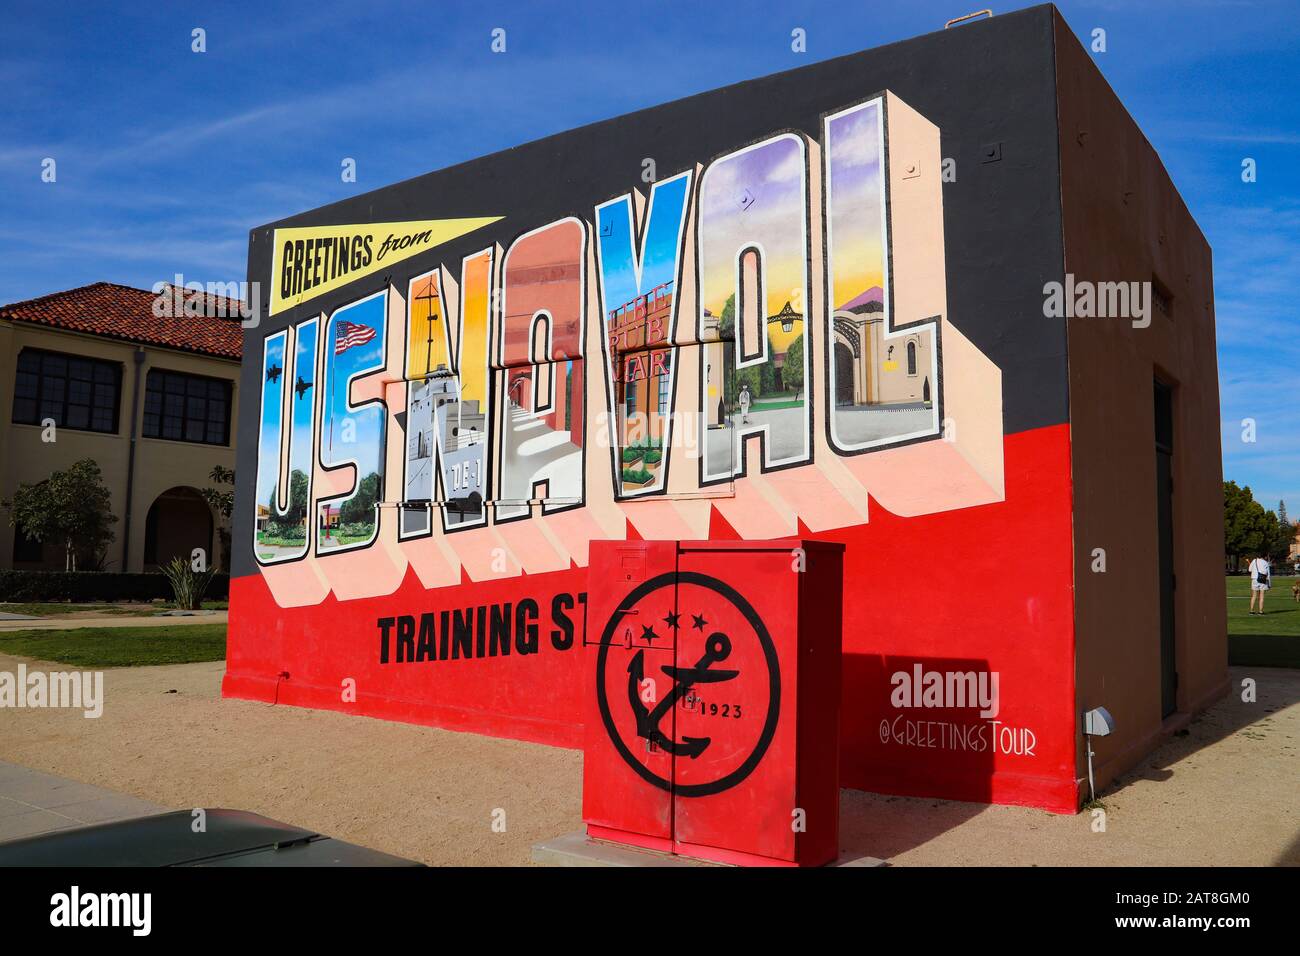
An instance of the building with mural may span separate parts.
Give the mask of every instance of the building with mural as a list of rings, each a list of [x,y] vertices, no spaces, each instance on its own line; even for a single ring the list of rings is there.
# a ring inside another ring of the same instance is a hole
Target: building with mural
[[[1096,782],[1102,787],[1227,689],[1217,396],[1211,251],[1150,146],[1053,6],[1042,6],[710,92],[550,137],[251,230],[248,277],[264,290],[262,324],[246,331],[226,694],[577,747],[583,742],[584,646],[607,625],[587,618],[588,594],[618,584],[587,577],[591,541],[816,538],[844,544],[842,782],[860,789],[1076,810],[1088,781],[1082,714],[1105,706],[1116,728],[1092,744]],[[643,181],[644,158],[653,156],[659,177]]]

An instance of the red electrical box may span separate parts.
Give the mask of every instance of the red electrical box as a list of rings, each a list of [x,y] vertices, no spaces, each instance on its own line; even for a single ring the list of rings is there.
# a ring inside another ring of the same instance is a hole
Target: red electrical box
[[[584,820],[592,837],[729,863],[812,866],[827,864],[838,856],[842,545],[807,540],[780,539],[764,541],[592,541],[590,554],[585,674]]]

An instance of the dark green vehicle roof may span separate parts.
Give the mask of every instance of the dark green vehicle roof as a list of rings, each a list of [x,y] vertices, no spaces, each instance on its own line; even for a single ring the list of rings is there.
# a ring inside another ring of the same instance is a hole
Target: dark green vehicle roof
[[[333,866],[406,867],[422,864],[334,839],[249,812],[225,809],[206,809],[201,833],[196,831],[195,811],[184,810],[61,831],[0,844],[0,867],[147,867],[192,866],[200,867]]]

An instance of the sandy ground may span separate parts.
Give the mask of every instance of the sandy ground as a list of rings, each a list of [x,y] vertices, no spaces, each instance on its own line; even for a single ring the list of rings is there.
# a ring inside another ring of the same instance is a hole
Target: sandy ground
[[[251,810],[333,836],[432,864],[526,865],[532,843],[580,828],[581,753],[340,714],[219,698],[223,662],[107,670],[105,713],[95,721],[66,710],[0,710],[0,759],[178,808],[225,807]],[[1258,680],[1258,703],[1227,697],[1105,793],[1106,832],[1095,832],[1092,815],[1063,816],[1027,809],[845,792],[842,801],[843,848],[888,859],[895,865],[1013,864],[1018,865],[1300,865],[1300,801],[1297,797],[1297,746],[1300,742],[1300,670],[1233,669],[1235,686],[1247,675]],[[20,659],[0,654],[0,670],[13,672]],[[492,828],[504,810],[505,833]]]

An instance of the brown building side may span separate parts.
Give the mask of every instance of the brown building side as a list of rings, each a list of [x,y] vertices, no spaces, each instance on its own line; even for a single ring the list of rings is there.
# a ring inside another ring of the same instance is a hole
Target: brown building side
[[[1227,689],[1226,599],[1222,579],[1222,478],[1211,250],[1156,154],[1062,18],[1055,15],[1055,34],[1065,272],[1076,282],[1152,282],[1149,327],[1137,328],[1126,318],[1068,318],[1067,331],[1075,538],[1076,690],[1078,713],[1104,705],[1115,718],[1115,733],[1094,740],[1096,784],[1103,787]],[[1172,388],[1172,540],[1174,667],[1177,675],[1171,714],[1162,703],[1160,532],[1157,505],[1155,379]],[[1085,751],[1079,739],[1080,788],[1086,787]],[[1105,572],[1095,571],[1096,549],[1104,549]]]

